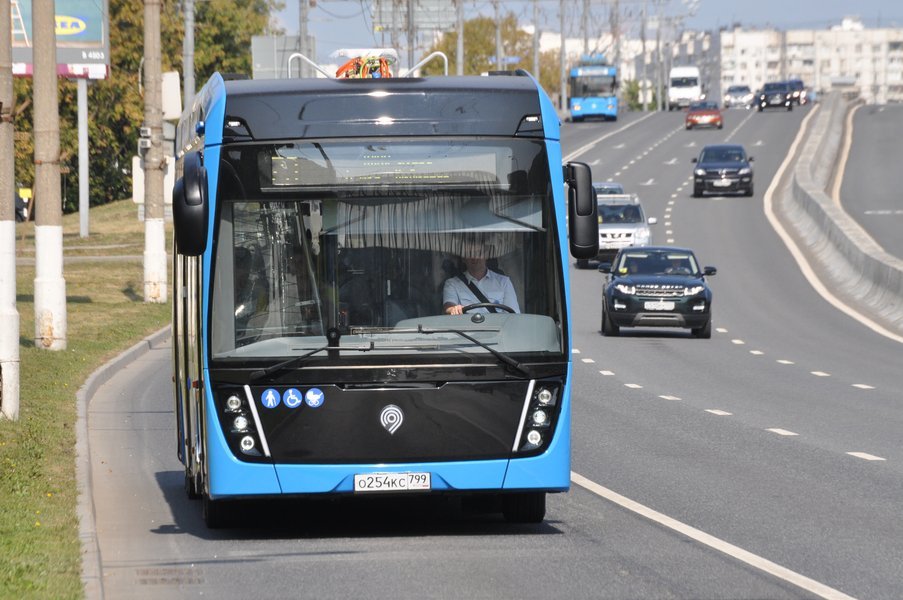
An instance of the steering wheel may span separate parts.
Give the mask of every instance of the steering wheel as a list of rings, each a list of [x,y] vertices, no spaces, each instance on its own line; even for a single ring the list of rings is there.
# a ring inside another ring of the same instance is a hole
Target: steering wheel
[[[468,305],[462,307],[462,313],[467,313],[470,309],[485,308],[494,308],[503,310],[509,313],[515,313],[516,311],[507,305],[495,303],[476,303]]]

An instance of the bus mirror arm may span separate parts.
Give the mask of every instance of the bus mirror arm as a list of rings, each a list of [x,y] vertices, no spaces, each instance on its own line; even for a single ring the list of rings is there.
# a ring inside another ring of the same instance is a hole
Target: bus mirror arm
[[[188,256],[199,256],[205,251],[207,244],[207,225],[209,206],[207,192],[207,181],[206,170],[203,166],[200,151],[187,152],[183,158],[183,175],[176,182],[173,188],[173,216],[176,247],[179,253]]]
[[[590,167],[583,163],[574,162],[564,165],[564,180],[567,187],[568,207],[568,221],[570,248],[571,255],[578,259],[586,259],[595,258],[598,253],[598,211]]]

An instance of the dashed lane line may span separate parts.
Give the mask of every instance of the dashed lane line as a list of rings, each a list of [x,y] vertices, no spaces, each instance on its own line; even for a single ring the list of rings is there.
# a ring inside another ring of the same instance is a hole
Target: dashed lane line
[[[886,458],[881,457],[866,453],[864,452],[853,451],[845,453],[854,457],[869,461],[886,461]]]
[[[687,537],[697,542],[742,562],[754,568],[827,600],[853,600],[853,598],[827,585],[805,576],[723,540],[652,509],[602,486],[575,472],[571,472],[571,481],[590,492],[640,516]]]
[[[784,429],[778,428],[768,428],[765,430],[782,436],[798,436],[799,434],[795,432]]]
[[[704,409],[706,410],[704,411],[717,416],[732,416],[732,413],[723,410],[717,409]]]

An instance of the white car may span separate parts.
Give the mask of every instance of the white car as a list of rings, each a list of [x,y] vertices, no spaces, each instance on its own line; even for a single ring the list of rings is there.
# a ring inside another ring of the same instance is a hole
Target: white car
[[[608,182],[593,184],[597,194],[599,241],[599,252],[596,258],[601,261],[610,261],[619,250],[625,247],[652,244],[652,237],[650,225],[654,225],[658,220],[654,217],[647,218],[637,194],[624,193],[620,185]],[[588,268],[589,259],[577,260],[577,268]],[[623,193],[614,193],[611,186],[615,186],[615,190],[620,189]]]

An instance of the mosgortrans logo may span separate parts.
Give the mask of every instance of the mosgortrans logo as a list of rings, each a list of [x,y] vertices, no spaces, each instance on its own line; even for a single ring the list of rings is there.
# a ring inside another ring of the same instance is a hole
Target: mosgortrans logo
[[[63,36],[76,35],[82,33],[87,29],[87,25],[85,21],[77,17],[61,15],[55,15],[55,34],[58,36]]]

